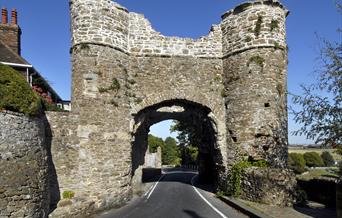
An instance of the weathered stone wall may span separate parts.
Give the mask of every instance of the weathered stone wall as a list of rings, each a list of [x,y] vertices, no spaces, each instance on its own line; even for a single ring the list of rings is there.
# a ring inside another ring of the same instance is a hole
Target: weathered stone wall
[[[286,37],[285,22],[288,11],[276,0],[257,0],[242,4],[231,10],[225,13],[222,17],[223,20],[221,24],[223,39],[222,38],[223,50],[223,57],[229,56],[232,54],[253,48],[268,47],[281,47],[286,48]]]
[[[273,167],[286,167],[287,161],[287,98],[286,94],[287,86],[287,53],[285,41],[285,18],[288,12],[277,2],[271,1],[257,1],[254,3],[249,3],[241,5],[223,16],[222,28],[224,49],[223,66],[227,120],[226,124],[229,135],[227,139],[228,147],[231,152],[229,157],[246,157],[257,159],[265,159],[272,163]],[[277,23],[271,30],[271,26],[272,20]],[[256,29],[260,29],[259,35],[255,34]],[[233,164],[236,159],[230,158]],[[257,22],[259,17],[262,22]],[[251,40],[245,40],[249,36]]]
[[[251,168],[247,168],[241,177],[241,198],[251,201],[263,203],[271,205],[282,206],[289,206],[293,204],[295,199],[293,198],[295,191],[296,183],[296,179],[294,173],[290,170],[270,168],[261,168],[253,167]]]
[[[47,217],[49,210],[49,202],[47,150],[45,136],[45,132],[43,119],[39,118],[29,118],[21,114],[5,111],[0,112],[0,201],[0,217],[17,217],[38,218]]]
[[[72,27],[72,39],[73,45],[78,45],[86,43],[93,43],[113,47],[128,52],[128,32],[129,22],[128,11],[124,8],[116,3],[109,0],[93,1],[95,0],[84,0],[80,1],[76,0],[70,0],[71,7]]]
[[[145,19],[143,15],[134,13],[130,13],[129,44],[129,50],[131,54],[138,55],[150,55],[187,56],[204,57],[208,58],[209,57],[218,58],[222,56],[222,48],[221,37],[222,39],[221,28],[217,25],[213,25],[208,36],[202,37],[196,40],[188,38],[171,37],[167,37],[162,35],[154,30],[151,25],[149,21]]]

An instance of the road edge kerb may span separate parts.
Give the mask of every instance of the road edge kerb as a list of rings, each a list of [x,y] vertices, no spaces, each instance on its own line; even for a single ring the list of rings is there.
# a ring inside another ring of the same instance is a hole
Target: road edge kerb
[[[252,218],[272,218],[272,217],[262,213],[244,204],[243,203],[231,198],[223,196],[217,196],[220,200],[232,207],[245,214]]]

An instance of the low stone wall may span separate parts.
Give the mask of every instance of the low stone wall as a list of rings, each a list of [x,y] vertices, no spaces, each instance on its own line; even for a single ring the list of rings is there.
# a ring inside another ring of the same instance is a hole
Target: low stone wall
[[[336,179],[335,179],[316,178],[318,179],[312,179],[308,181],[303,180],[299,180],[297,181],[299,186],[306,192],[308,199],[309,200],[321,203],[327,206],[331,207],[335,207],[336,203],[336,195],[337,187],[336,183],[337,183]]]
[[[295,175],[291,171],[283,169],[267,168],[260,168],[253,167],[246,169],[242,175],[241,182],[241,189],[242,191],[241,198],[251,201],[264,203],[266,204],[280,206],[289,206],[293,204],[294,200],[294,196],[296,184],[296,180]]]
[[[19,217],[42,218],[47,217],[49,210],[48,181],[48,166],[46,157],[47,153],[45,143],[45,132],[42,118],[29,118],[21,114],[3,111],[0,114],[0,203],[0,217]]]
[[[337,217],[342,217],[342,177],[340,177],[340,179],[336,185],[336,207]]]

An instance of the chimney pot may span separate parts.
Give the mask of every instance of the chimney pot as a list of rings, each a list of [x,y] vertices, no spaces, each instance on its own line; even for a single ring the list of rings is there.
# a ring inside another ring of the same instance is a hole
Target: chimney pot
[[[17,25],[17,13],[16,9],[12,9],[11,14],[11,24],[13,25]]]
[[[6,8],[2,8],[2,24],[7,24],[8,22],[8,13]]]

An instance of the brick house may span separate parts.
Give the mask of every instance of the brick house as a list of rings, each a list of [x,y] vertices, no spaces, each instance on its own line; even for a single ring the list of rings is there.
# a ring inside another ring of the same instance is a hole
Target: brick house
[[[33,66],[21,56],[21,29],[18,24],[17,19],[17,12],[14,8],[11,12],[11,20],[9,23],[8,16],[8,12],[6,8],[2,8],[2,14],[0,26],[0,63],[11,67],[21,73],[25,77],[27,81],[33,89],[37,90],[46,96],[50,99],[52,103],[56,104],[60,108],[68,110],[70,102],[61,100],[62,99],[54,90],[49,84]]]

